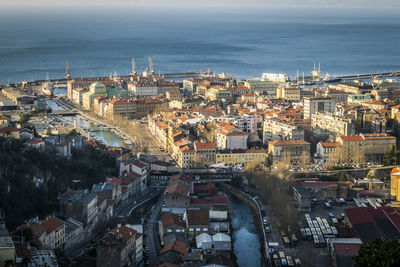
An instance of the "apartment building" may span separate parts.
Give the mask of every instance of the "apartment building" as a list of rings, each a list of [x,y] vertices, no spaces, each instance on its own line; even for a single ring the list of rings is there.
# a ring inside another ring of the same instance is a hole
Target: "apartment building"
[[[215,133],[217,148],[222,150],[241,149],[247,149],[247,144],[248,134],[242,131],[236,127],[232,125],[224,123],[220,123]]]
[[[333,97],[305,97],[304,100],[304,118],[306,119],[310,119],[312,114],[319,113],[334,113],[336,108],[336,103]]]
[[[165,94],[169,91],[179,91],[179,86],[176,82],[163,80],[138,80],[140,81],[135,81],[128,83],[128,91],[131,93],[136,96],[149,97],[158,96],[156,95]]]
[[[301,98],[300,93],[300,88],[293,88],[281,87],[277,89],[277,98],[286,100],[291,101],[300,101]]]
[[[305,165],[310,164],[310,143],[303,140],[277,140],[268,142],[268,152],[271,158],[273,165],[277,165],[282,164],[286,166],[301,165]]]
[[[337,135],[342,135],[347,136],[355,134],[355,125],[352,120],[353,119],[337,116],[333,114],[316,113],[311,115],[312,122],[312,126],[314,133],[320,134],[321,133],[325,133]]]
[[[245,165],[251,163],[258,163],[262,164],[266,162],[267,157],[267,153],[265,149],[249,149],[245,150],[241,149],[237,149],[235,150],[222,150],[217,152],[216,157],[216,163],[218,164],[220,163],[230,165],[235,165],[240,164]]]
[[[264,120],[263,131],[263,143],[266,144],[271,141],[281,139],[304,139],[304,129],[295,124],[291,122],[283,121],[276,118],[268,118]]]

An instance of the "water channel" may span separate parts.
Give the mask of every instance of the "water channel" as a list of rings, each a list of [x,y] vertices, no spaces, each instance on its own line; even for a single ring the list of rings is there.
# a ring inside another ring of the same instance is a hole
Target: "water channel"
[[[256,227],[254,222],[254,218],[250,208],[247,205],[231,195],[228,195],[228,198],[231,215],[231,221],[233,229],[233,241],[234,253],[237,259],[237,263],[239,267],[258,267],[262,266],[262,258],[261,251],[260,238],[256,230]]]

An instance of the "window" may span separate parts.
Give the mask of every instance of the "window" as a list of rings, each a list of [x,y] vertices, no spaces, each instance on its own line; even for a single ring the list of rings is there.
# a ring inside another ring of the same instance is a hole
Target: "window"
[[[170,233],[172,232],[172,229],[167,229],[167,232]]]
[[[208,228],[203,228],[203,231],[208,231]]]
[[[196,228],[196,231],[201,231],[201,228]]]
[[[194,228],[189,228],[189,231],[192,232],[194,231]]]

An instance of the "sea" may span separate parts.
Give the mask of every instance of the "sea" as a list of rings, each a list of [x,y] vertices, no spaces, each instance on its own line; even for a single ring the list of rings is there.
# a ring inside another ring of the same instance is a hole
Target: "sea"
[[[62,78],[65,73],[65,61],[68,60],[71,76],[78,77],[107,76],[112,74],[125,75],[131,71],[131,58],[135,58],[137,70],[142,71],[148,68],[148,57],[152,57],[155,73],[198,72],[210,69],[216,73],[225,72],[240,78],[260,77],[263,72],[285,73],[294,77],[296,73],[308,75],[319,63],[324,76],[327,72],[332,76],[348,74],[359,74],[375,72],[400,71],[400,16],[382,13],[378,14],[358,12],[326,12],[316,11],[304,12],[280,10],[276,12],[269,10],[238,10],[230,12],[204,10],[196,12],[188,10],[129,10],[99,9],[35,10],[31,12],[27,10],[0,10],[0,84],[28,80],[45,79],[48,74],[51,79]]]

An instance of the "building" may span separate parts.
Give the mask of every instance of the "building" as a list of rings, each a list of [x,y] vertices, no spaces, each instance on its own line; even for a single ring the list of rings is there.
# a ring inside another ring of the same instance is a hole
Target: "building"
[[[83,107],[89,110],[93,109],[94,103],[94,99],[97,97],[111,97],[109,98],[123,96],[127,94],[127,91],[123,89],[119,90],[113,87],[106,87],[104,84],[96,82],[96,83],[91,84],[89,88],[89,91],[82,94],[82,103]]]
[[[266,144],[270,141],[281,139],[304,139],[304,129],[292,122],[283,121],[276,118],[268,118],[264,120],[263,131],[263,143]]]
[[[283,83],[287,81],[288,80],[288,76],[286,74],[280,73],[262,73],[262,79],[265,80],[270,81]]]
[[[396,209],[388,206],[376,208],[370,207],[361,207],[349,208],[344,210],[345,216],[345,223],[354,230],[357,235],[362,241],[363,243],[367,243],[371,242],[376,238],[382,238],[390,240],[400,240],[400,216]]]
[[[76,103],[80,105],[82,105],[83,104],[82,99],[83,94],[89,91],[89,89],[87,88],[77,88],[73,89],[73,91],[72,100]]]
[[[179,238],[179,236],[184,237],[186,236],[187,231],[185,222],[184,222],[182,217],[176,214],[172,213],[166,213],[161,216],[161,223],[159,224],[159,228],[161,243],[162,245],[170,243],[171,242],[164,242],[164,237],[168,235],[172,235],[176,238]]]
[[[216,157],[216,163],[219,164],[235,165],[240,164],[245,165],[251,163],[255,163],[264,164],[266,161],[267,157],[267,153],[265,149],[249,149],[245,150],[239,149],[235,149],[237,150],[221,150],[217,152]]]
[[[287,166],[298,165],[305,165],[310,164],[310,143],[306,142],[303,140],[276,140],[268,142],[268,152],[272,160],[273,165],[279,164],[283,164]]]
[[[361,134],[358,136],[342,136],[337,139],[341,146],[338,157],[340,162],[355,163],[363,163],[369,161],[382,162],[384,154],[392,149],[396,148],[396,138],[384,133],[378,134]]]
[[[8,88],[4,88],[1,90],[2,94],[12,101],[13,103],[19,107],[29,110],[38,107],[38,103],[37,98],[36,96],[24,94],[23,92],[18,90],[18,89],[10,87],[6,87]]]
[[[32,231],[33,236],[38,239],[41,244],[45,247],[49,249],[53,249],[61,247],[65,242],[65,223],[61,220],[53,216],[39,222],[35,222],[29,225]]]
[[[186,208],[189,206],[190,202],[189,190],[189,186],[181,182],[174,182],[176,183],[171,183],[167,186],[164,194],[165,200],[165,204],[167,207],[180,208]]]
[[[182,99],[182,98],[181,94],[179,90],[175,90],[177,91],[167,91],[166,94],[166,98],[170,100],[171,101],[181,101]]]
[[[390,176],[390,192],[391,198],[397,200],[395,201],[400,201],[400,168],[398,167],[396,167],[392,169]]]
[[[105,85],[106,86],[111,87],[115,87],[119,84],[118,83],[112,79],[106,78],[107,79],[89,78],[84,78],[82,79],[76,79],[68,80],[67,83],[67,97],[72,100],[73,98],[73,90],[78,88],[87,89],[94,83],[100,83]]]
[[[188,235],[189,239],[191,236],[192,238],[199,235],[203,233],[208,233],[209,229],[209,210],[207,209],[187,209],[184,214],[183,217],[184,221],[185,221]]]
[[[74,191],[72,190],[67,190],[64,194],[60,194],[58,198],[61,209],[64,213],[64,216],[68,218],[73,218],[83,223],[85,227],[89,232],[94,229],[97,223],[98,219],[98,198],[96,193],[90,193],[85,190]]]
[[[167,103],[157,99],[143,98],[137,99],[114,99],[107,102],[107,106],[105,109],[104,115],[113,118],[117,118],[120,116],[131,118],[141,118],[149,114],[153,113],[156,109],[160,109],[160,110],[164,109],[168,107]]]
[[[15,257],[16,253],[15,247],[12,239],[6,227],[4,222],[0,216],[0,267],[7,266],[14,266],[16,259]]]
[[[244,132],[232,125],[224,123],[220,123],[219,126],[216,131],[215,135],[217,148],[221,150],[243,149],[247,149],[247,142],[248,134]]]
[[[212,89],[208,89],[205,93],[205,98],[211,101],[220,101],[233,98],[232,97],[231,91],[224,89],[210,88]]]
[[[291,88],[281,87],[277,89],[277,98],[278,98],[290,101],[300,101],[301,98],[300,93],[300,89],[298,88]]]
[[[250,79],[245,81],[244,85],[254,92],[254,91],[258,91],[268,95],[272,98],[274,99],[277,94],[277,88],[278,88],[280,84],[274,81],[259,79]]]
[[[201,85],[204,81],[204,79],[202,78],[188,78],[183,80],[183,89],[186,94],[192,94],[196,93],[196,89],[198,85]]]
[[[68,250],[76,246],[82,242],[84,238],[84,236],[83,223],[76,220],[72,218],[68,218],[64,223],[65,223],[65,245],[63,249]]]
[[[142,236],[137,231],[126,225],[123,226],[119,225],[118,227],[113,229],[106,233],[100,243],[97,247],[97,253],[96,266],[121,266],[119,267],[128,266],[136,266],[136,258],[137,254],[136,245],[136,240],[139,235]]]
[[[159,79],[155,79],[151,80],[143,80],[135,81],[128,83],[128,91],[134,95],[137,96],[148,97],[152,97],[157,96],[161,94],[166,94],[166,92],[171,91],[179,91],[179,86],[176,82],[172,81],[168,81]]]
[[[336,135],[342,135],[347,136],[355,134],[355,126],[352,119],[338,116],[331,114],[317,113],[311,114],[313,132],[317,134],[326,133]]]
[[[338,152],[337,151],[341,148],[341,144],[338,142],[318,142],[316,148],[316,152],[317,158],[319,162],[317,163],[335,163],[336,161],[337,160],[332,157],[338,156]]]
[[[307,119],[311,118],[311,115],[317,113],[334,113],[336,108],[336,103],[333,97],[305,97],[304,100],[304,118]]]
[[[216,144],[212,142],[213,143],[201,142],[194,142],[194,147],[196,155],[194,159],[200,166],[205,166],[213,164],[216,162]]]

